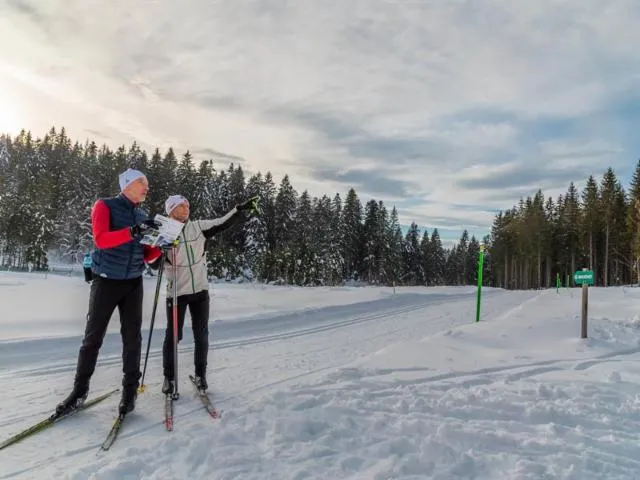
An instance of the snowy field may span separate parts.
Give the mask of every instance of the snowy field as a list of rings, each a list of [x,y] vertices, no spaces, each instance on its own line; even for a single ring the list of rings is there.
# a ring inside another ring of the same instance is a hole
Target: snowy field
[[[225,412],[219,421],[206,416],[186,377],[192,370],[193,347],[188,316],[179,359],[181,397],[176,404],[175,432],[164,431],[160,348],[166,322],[162,308],[155,323],[146,387],[111,451],[97,454],[115,416],[119,395],[0,452],[0,479],[257,479],[350,479],[599,480],[640,479],[640,289],[590,289],[589,340],[580,340],[580,290],[508,292],[496,289],[484,289],[481,323],[475,324],[475,288],[383,288],[305,288],[212,284],[212,346],[208,378],[215,402]],[[79,277],[2,273],[0,281],[0,442],[49,414],[71,388],[78,346],[83,332],[89,288]],[[115,312],[92,383],[91,396],[121,386],[119,319]],[[146,279],[144,355],[156,280]]]

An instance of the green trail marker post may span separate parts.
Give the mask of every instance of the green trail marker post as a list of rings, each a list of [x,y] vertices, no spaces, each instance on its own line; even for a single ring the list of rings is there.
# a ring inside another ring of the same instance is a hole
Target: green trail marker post
[[[581,339],[587,339],[587,328],[588,306],[588,286],[594,284],[594,276],[593,271],[584,268],[580,271],[576,271],[574,274],[574,281],[576,285],[582,284],[582,307],[581,330]]]
[[[476,318],[475,322],[479,322],[480,315],[481,295],[483,276],[484,251],[485,247],[483,243],[482,245],[481,243],[479,252],[478,269],[477,277],[478,279],[477,295]]]
[[[556,286],[557,294],[559,294],[559,290],[561,286],[560,274],[558,273],[557,272],[556,279]]]

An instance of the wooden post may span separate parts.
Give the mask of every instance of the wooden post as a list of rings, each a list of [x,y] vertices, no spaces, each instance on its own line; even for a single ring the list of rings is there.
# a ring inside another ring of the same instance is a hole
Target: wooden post
[[[587,283],[583,281],[582,286],[582,307],[581,338],[586,340],[587,336],[587,329],[588,307],[588,291],[589,287]],[[587,270],[585,267],[583,270]]]
[[[481,292],[483,280],[483,270],[484,256],[485,244],[480,244],[478,265],[477,278],[477,284],[478,282],[477,291],[476,319],[475,321],[479,322],[480,317],[481,297]]]

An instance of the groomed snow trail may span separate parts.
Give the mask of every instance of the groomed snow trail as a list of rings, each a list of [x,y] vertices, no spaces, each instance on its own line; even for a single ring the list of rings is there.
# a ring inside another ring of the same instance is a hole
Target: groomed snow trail
[[[427,289],[393,295],[388,293],[375,300],[311,309],[280,315],[265,315],[234,321],[215,322],[210,330],[213,340],[209,358],[209,383],[217,406],[225,410],[221,426],[252,407],[262,397],[296,384],[304,384],[395,343],[422,337],[474,321],[476,291],[472,288],[449,289],[444,293]],[[136,453],[159,451],[170,455],[170,445],[187,441],[192,432],[215,427],[202,411],[192,392],[187,376],[192,370],[192,338],[187,314],[184,338],[180,345],[179,372],[181,398],[175,406],[175,432],[168,434],[162,427],[161,362],[160,345],[165,331],[157,326],[147,372],[146,391],[139,396],[136,410],[124,427],[119,439],[107,456],[99,462],[107,468],[99,478],[126,478],[126,471],[143,472],[145,468],[127,463],[136,461]],[[39,338],[3,343],[0,355],[0,382],[11,385],[11,408],[3,409],[0,415],[0,438],[5,438],[49,413],[71,386],[79,338]],[[67,478],[89,478],[96,461],[94,453],[106,434],[115,413],[116,397],[0,453],[3,466],[0,478],[63,478],[78,465],[85,465]],[[110,333],[106,339],[92,383],[92,395],[119,385],[121,375],[120,343],[118,334]],[[497,318],[521,307],[522,303],[537,297],[537,292],[506,292],[488,289],[483,298],[483,321]],[[149,467],[150,478],[164,478],[160,472]],[[119,457],[123,465],[109,467],[109,460]],[[165,324],[162,310],[155,325]],[[146,347],[146,333],[142,343]]]

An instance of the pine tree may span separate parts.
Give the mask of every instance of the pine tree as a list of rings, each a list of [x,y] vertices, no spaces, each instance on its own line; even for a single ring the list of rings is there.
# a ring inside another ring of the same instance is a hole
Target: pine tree
[[[155,149],[148,166],[147,174],[149,181],[149,191],[145,201],[145,205],[152,215],[159,213],[165,215],[164,203],[168,197],[167,193],[170,191],[173,192],[173,186],[171,190],[163,188],[163,185],[168,185],[168,179],[162,164],[163,160],[159,150]],[[107,189],[101,189],[103,195],[110,190]]]
[[[287,283],[293,283],[294,277],[296,259],[295,236],[297,201],[297,193],[291,184],[288,175],[285,175],[281,181],[275,201],[274,208],[274,234],[276,247],[275,252],[275,259],[277,276]]]
[[[378,201],[378,205],[377,209],[378,213],[377,224],[377,229],[375,233],[377,246],[375,252],[377,268],[377,283],[389,283],[387,274],[388,264],[388,260],[390,253],[390,247],[387,241],[386,231],[389,215],[388,211],[383,201]]]
[[[433,256],[431,250],[431,244],[430,237],[427,230],[425,228],[420,244],[420,248],[423,261],[423,267],[425,284],[428,286],[432,284],[434,279],[433,270]]]
[[[478,267],[480,247],[480,242],[472,235],[467,248],[467,260],[465,284],[469,285],[473,285],[477,284],[478,280]]]
[[[348,191],[343,208],[341,225],[342,229],[341,242],[342,256],[344,260],[345,269],[343,273],[345,279],[350,280],[357,280],[359,277],[360,268],[362,229],[362,207],[355,190],[352,188]]]
[[[293,244],[291,250],[293,254],[293,263],[289,265],[293,276],[293,282],[298,285],[308,285],[310,279],[317,268],[313,238],[312,211],[312,202],[309,194],[306,189],[298,198],[295,218],[292,228]]]
[[[443,285],[445,281],[445,276],[446,256],[440,237],[438,229],[436,228],[432,231],[429,250],[431,254],[432,278],[432,283],[435,285]]]
[[[638,160],[630,185],[628,193],[629,199],[629,206],[626,219],[626,226],[629,233],[629,237],[630,243],[629,248],[631,252],[631,265],[635,272],[635,282],[640,285],[640,160]]]
[[[552,272],[559,274],[557,267],[558,238],[560,233],[558,226],[558,216],[556,206],[552,197],[548,197],[544,207],[545,223],[545,228],[543,234],[545,249],[545,284],[547,288],[552,286]]]
[[[469,235],[466,229],[463,231],[456,250],[456,255],[452,259],[452,266],[456,271],[454,282],[454,284],[461,285],[467,284],[468,272],[469,268],[468,253]]]
[[[379,275],[380,271],[381,251],[384,240],[380,236],[383,231],[382,227],[379,223],[381,219],[378,203],[372,198],[365,206],[364,224],[362,229],[363,243],[362,257],[360,262],[363,270],[363,278],[370,283],[377,283],[381,280]]]
[[[621,218],[626,212],[620,210],[620,198],[624,196],[622,188],[612,168],[608,168],[603,177],[601,185],[601,211],[603,212],[605,245],[604,243],[604,259],[603,264],[604,268],[603,277],[605,287],[609,285],[612,279],[611,265],[612,255],[618,245],[619,234],[617,228],[622,225]],[[617,280],[617,276],[612,278]]]
[[[173,186],[173,194],[180,194],[186,197],[191,197],[190,193],[193,191],[193,187],[196,182],[195,171],[192,156],[188,150],[183,156],[178,165],[175,172],[175,183]]]
[[[334,251],[335,245],[332,239],[334,233],[331,227],[334,220],[333,206],[330,198],[325,194],[314,205],[311,223],[311,238],[313,242],[313,249],[316,255],[313,266],[309,273],[311,284],[316,285],[322,285],[331,284],[335,281],[336,265],[334,265]]]
[[[601,215],[601,204],[600,204],[598,187],[593,176],[589,176],[585,189],[582,195],[583,206],[582,223],[582,229],[587,239],[589,258],[589,269],[594,271],[594,275],[598,278],[598,270],[596,262],[598,234],[600,230],[602,216]]]
[[[13,207],[17,203],[16,198],[18,191],[15,179],[15,162],[11,157],[12,146],[10,137],[3,134],[0,138],[0,268],[7,267],[11,264],[12,245],[11,247],[12,234],[10,228],[10,217]]]
[[[403,259],[402,254],[404,247],[404,241],[399,223],[398,212],[394,205],[388,220],[385,231],[385,240],[388,245],[387,269],[388,281],[393,285],[400,284],[401,280],[404,275],[403,268]]]
[[[342,203],[340,195],[337,193],[334,197],[332,203],[332,214],[331,221],[328,233],[330,254],[329,257],[329,264],[327,268],[329,279],[329,284],[334,285],[342,283],[343,278],[342,274],[344,270],[344,261],[343,252],[341,248],[342,216]]]
[[[424,263],[420,246],[420,231],[416,223],[412,222],[405,237],[404,265],[405,267],[405,282],[409,282],[410,285],[424,285],[425,281]]]
[[[251,218],[244,226],[244,233],[245,243],[244,248],[246,261],[246,265],[244,269],[244,276],[252,279],[257,278],[261,280],[265,280],[265,260],[268,252],[267,233],[267,228],[265,220],[262,214]],[[248,197],[259,196],[263,197],[264,182],[261,174],[259,173],[250,178],[246,186],[246,194]]]

